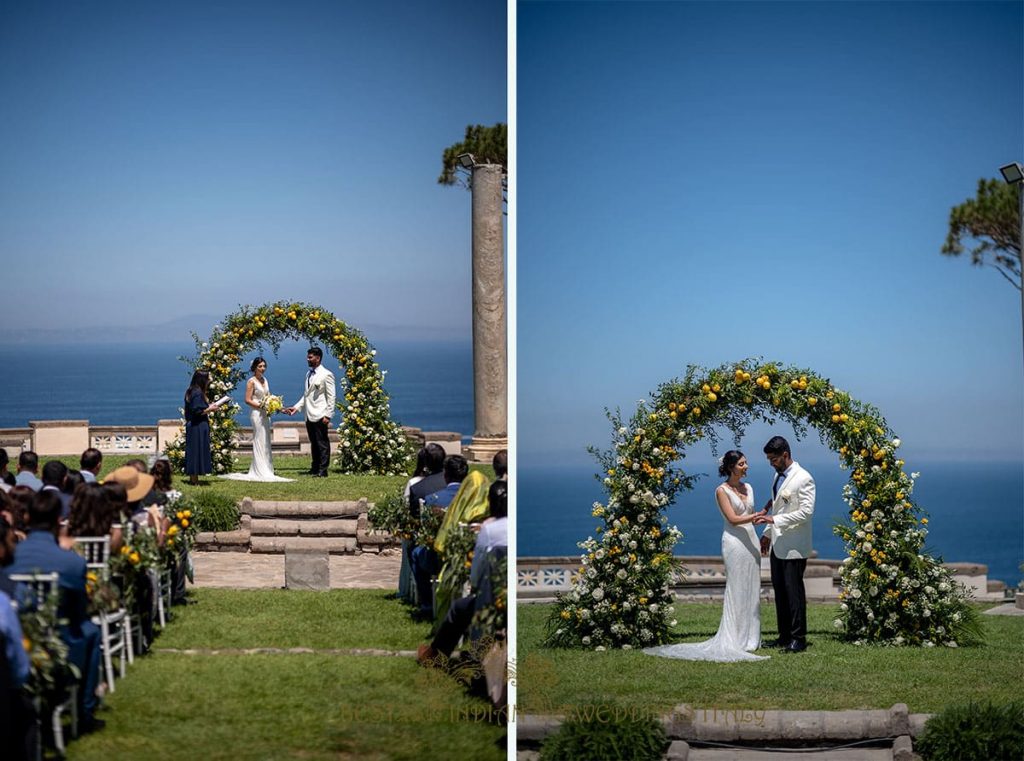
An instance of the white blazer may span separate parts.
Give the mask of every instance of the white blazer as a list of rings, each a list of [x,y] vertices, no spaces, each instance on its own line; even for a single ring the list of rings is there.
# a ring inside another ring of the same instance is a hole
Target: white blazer
[[[304,395],[294,406],[297,411],[305,409],[307,420],[313,422],[318,421],[325,417],[332,418],[335,409],[336,391],[336,384],[334,374],[321,365],[314,370],[312,377],[307,375],[306,385]]]
[[[772,505],[773,524],[768,524],[763,535],[772,541],[772,552],[778,559],[797,559],[810,557],[812,549],[812,518],[815,501],[815,485],[812,476],[794,461],[785,480],[781,483]]]

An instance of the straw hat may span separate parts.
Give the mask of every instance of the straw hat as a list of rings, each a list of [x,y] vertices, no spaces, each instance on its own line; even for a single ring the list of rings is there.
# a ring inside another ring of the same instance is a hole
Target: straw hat
[[[115,482],[124,486],[127,492],[127,501],[132,502],[140,500],[152,490],[155,480],[151,475],[141,472],[130,466],[123,466],[116,469],[105,477],[103,484]]]

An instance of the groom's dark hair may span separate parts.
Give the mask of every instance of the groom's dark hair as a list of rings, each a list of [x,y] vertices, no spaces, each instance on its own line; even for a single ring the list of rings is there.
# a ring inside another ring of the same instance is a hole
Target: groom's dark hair
[[[323,355],[323,351],[318,347],[312,346],[307,350],[307,354],[311,354],[316,356],[322,360]]]
[[[766,443],[763,449],[763,453],[770,455],[778,455],[783,453],[787,453],[791,454],[790,446],[787,440],[780,436],[774,436]]]

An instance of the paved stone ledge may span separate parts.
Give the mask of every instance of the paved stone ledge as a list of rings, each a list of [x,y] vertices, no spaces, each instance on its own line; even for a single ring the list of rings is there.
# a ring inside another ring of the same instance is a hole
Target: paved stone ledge
[[[245,496],[241,501],[239,506],[240,512],[256,518],[266,517],[271,518],[356,518],[367,511],[371,505],[365,497],[355,501],[257,501]]]
[[[330,537],[312,536],[293,536],[289,537],[275,536],[252,536],[250,540],[250,549],[252,553],[283,553],[287,551],[304,550],[316,550],[325,551],[332,554],[355,554],[358,549],[357,541],[354,536],[350,537],[334,536]]]
[[[889,709],[833,711],[787,711],[701,708],[682,703],[661,719],[669,739],[699,742],[730,742],[800,744],[815,742],[840,744],[858,740],[891,739],[902,735],[918,736],[930,714],[909,714],[906,704],[897,704]],[[563,715],[532,715],[518,714],[517,719],[517,736],[520,742],[539,743],[559,729],[564,719]],[[615,717],[616,706],[595,706],[593,710],[594,719],[610,721]],[[585,708],[581,707],[580,714],[584,715]],[[619,707],[620,712],[630,709]]]
[[[344,536],[355,537],[357,532],[358,520],[354,519],[295,520],[256,518],[251,521],[251,532],[253,536],[262,535],[325,537],[330,536]]]
[[[196,535],[196,546],[203,550],[226,552],[248,552],[250,540],[250,531],[244,528],[235,531],[225,532],[202,532]]]
[[[208,656],[269,655],[315,655],[348,656],[408,657],[416,657],[416,651],[400,651],[366,648],[334,649],[318,649],[297,647],[293,648],[275,648],[267,647],[263,648],[184,649],[170,648],[153,648],[154,652],[160,653],[196,656]]]

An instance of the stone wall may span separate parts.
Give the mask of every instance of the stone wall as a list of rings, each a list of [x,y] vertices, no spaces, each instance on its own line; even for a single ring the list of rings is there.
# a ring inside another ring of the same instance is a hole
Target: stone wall
[[[182,421],[178,419],[167,419],[150,426],[105,426],[93,425],[87,420],[62,420],[30,421],[28,428],[12,428],[0,429],[0,446],[6,449],[11,459],[15,460],[22,451],[32,450],[42,457],[78,455],[89,447],[95,447],[105,454],[150,455],[165,451],[168,444],[182,434]],[[304,422],[289,419],[275,421],[272,430],[272,446],[275,453],[310,454],[310,445]],[[417,428],[404,427],[405,435],[417,445],[434,442],[439,443],[448,454],[462,454],[462,435],[457,432],[425,432]],[[234,443],[237,454],[246,454],[250,450],[253,430],[249,427],[240,427]],[[337,446],[339,438],[334,429],[329,433],[333,448]]]

